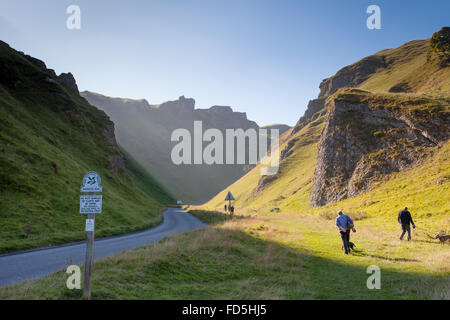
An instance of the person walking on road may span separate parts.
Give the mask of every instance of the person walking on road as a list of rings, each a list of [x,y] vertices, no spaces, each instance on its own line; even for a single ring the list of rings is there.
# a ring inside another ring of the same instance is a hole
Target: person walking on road
[[[344,212],[340,211],[338,212],[338,216],[336,219],[336,226],[338,227],[341,237],[343,244],[344,250],[347,255],[350,251],[349,245],[350,239],[350,230],[353,230],[353,232],[357,232],[356,231],[354,227],[354,224],[351,218],[343,213]]]
[[[408,241],[412,240],[411,239],[411,230],[410,225],[412,225],[415,229],[415,225],[411,216],[410,212],[409,212],[407,207],[406,207],[398,213],[398,222],[401,224],[402,228],[402,233],[399,240],[403,240],[403,238],[406,232],[408,233]]]
[[[227,205],[225,203],[224,207],[224,211],[227,212]]]
[[[231,206],[230,209],[230,216],[233,217],[234,213],[234,206]]]

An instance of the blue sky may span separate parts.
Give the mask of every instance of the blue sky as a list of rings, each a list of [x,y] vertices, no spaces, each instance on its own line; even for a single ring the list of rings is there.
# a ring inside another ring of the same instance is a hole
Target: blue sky
[[[44,0],[36,1],[0,0],[0,39],[17,49],[45,61],[48,67],[55,69],[57,73],[72,71],[81,90],[90,90],[110,96],[140,99],[144,98],[153,104],[176,99],[181,95],[195,98],[197,108],[206,108],[215,105],[230,105],[235,111],[247,112],[248,118],[261,124],[282,123],[294,125],[305,110],[309,100],[317,96],[321,80],[332,75],[341,68],[377,51],[398,46],[410,40],[427,38],[450,21],[450,1],[364,1],[360,0],[336,1],[322,1],[204,0],[144,0],[140,1]],[[66,9],[71,3],[81,7],[81,30],[66,29]],[[366,29],[367,8],[371,3],[381,7],[381,30]]]

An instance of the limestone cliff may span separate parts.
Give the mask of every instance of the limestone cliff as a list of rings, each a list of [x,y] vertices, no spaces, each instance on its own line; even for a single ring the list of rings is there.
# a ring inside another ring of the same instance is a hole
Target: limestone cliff
[[[408,97],[392,94],[380,95],[354,89],[348,89],[339,91],[327,100],[327,109],[326,122],[321,137],[314,176],[313,185],[310,195],[310,202],[313,207],[318,206],[352,197],[366,191],[377,181],[381,180],[384,175],[401,170],[421,162],[423,158],[431,152],[431,148],[436,146],[450,138],[450,99],[438,99],[418,97]]]
[[[376,182],[384,179],[386,175],[419,164],[432,148],[448,140],[449,134],[450,68],[436,66],[428,61],[429,40],[415,40],[393,49],[386,49],[343,68],[334,75],[322,81],[318,98],[310,101],[305,112],[291,132],[291,140],[287,142],[281,153],[281,160],[288,158],[294,151],[297,141],[296,134],[306,126],[325,115],[325,125],[321,135],[310,197],[310,204],[315,207],[353,197],[370,189]]]

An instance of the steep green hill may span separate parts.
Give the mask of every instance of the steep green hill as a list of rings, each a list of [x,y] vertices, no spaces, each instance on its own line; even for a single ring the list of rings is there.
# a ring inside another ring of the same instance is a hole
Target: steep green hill
[[[157,224],[161,219],[160,211],[166,203],[173,201],[160,186],[146,176],[129,156],[124,161],[115,141],[114,126],[105,113],[96,109],[79,96],[75,81],[69,73],[58,77],[52,70],[47,69],[43,62],[13,50],[6,43],[0,42],[0,222],[0,252],[4,252],[84,239],[84,216],[79,214],[79,198],[82,179],[86,172],[96,170],[101,176],[104,189],[103,214],[97,216],[96,237],[128,232]]]
[[[320,85],[321,90],[319,96],[327,96],[332,94],[341,88],[348,87],[355,87],[376,93],[395,92],[411,93],[433,95],[448,94],[450,90],[450,83],[448,67],[442,67],[426,60],[429,52],[429,39],[424,40],[415,40],[408,42],[397,48],[383,50],[341,69],[333,76],[323,81]]]

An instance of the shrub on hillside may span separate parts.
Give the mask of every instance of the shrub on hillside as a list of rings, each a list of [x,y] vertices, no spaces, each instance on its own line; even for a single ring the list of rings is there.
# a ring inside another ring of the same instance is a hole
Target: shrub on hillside
[[[435,32],[430,40],[430,51],[427,57],[430,62],[431,58],[431,53],[435,55],[440,64],[440,67],[445,67],[450,60],[450,27],[444,27],[437,32]]]

